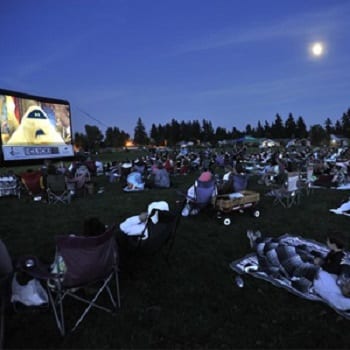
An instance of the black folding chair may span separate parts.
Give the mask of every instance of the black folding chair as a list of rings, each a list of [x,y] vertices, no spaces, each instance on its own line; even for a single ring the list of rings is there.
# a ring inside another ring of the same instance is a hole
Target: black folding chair
[[[82,303],[86,306],[83,311],[77,318],[70,330],[73,332],[84,319],[92,308],[96,308],[110,313],[114,313],[120,305],[120,299],[118,269],[118,252],[116,242],[114,236],[114,226],[101,235],[92,237],[76,236],[60,236],[56,237],[56,261],[54,265],[53,272],[50,272],[47,267],[35,259],[32,266],[23,265],[23,269],[32,276],[45,281],[47,286],[50,304],[53,310],[56,322],[59,330],[63,337],[66,333],[65,317],[64,310],[65,300],[71,298]],[[108,295],[109,301],[107,305],[98,301],[103,292]],[[90,293],[85,293],[88,289]],[[90,295],[92,290],[94,293]]]
[[[70,191],[67,186],[65,179],[65,175],[61,174],[51,174],[47,175],[47,191],[48,203],[51,204],[60,203],[69,204],[71,201],[71,195]]]
[[[166,260],[168,260],[175,241],[176,234],[181,218],[181,212],[184,206],[185,200],[176,202],[175,210],[168,211],[157,209],[153,209],[148,216],[145,227],[140,235],[127,236],[127,242],[129,250],[130,251],[142,254],[150,255],[155,254],[163,249]],[[152,218],[157,214],[157,221],[155,224]]]

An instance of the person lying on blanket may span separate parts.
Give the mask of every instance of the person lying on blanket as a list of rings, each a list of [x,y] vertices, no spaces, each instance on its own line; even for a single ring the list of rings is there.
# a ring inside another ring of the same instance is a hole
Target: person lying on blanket
[[[317,276],[320,266],[314,263],[315,256],[303,246],[294,246],[280,241],[279,238],[263,237],[260,231],[254,232],[248,230],[247,235],[250,241],[251,248],[256,250],[259,267],[259,271],[262,271],[275,278],[286,278],[290,280],[293,279],[304,278],[312,282]]]
[[[344,249],[345,245],[341,232],[330,233],[327,238],[327,244],[330,250],[324,257],[316,251],[309,251],[304,244],[295,246],[280,241],[279,238],[263,237],[260,231],[254,232],[248,230],[247,235],[250,241],[251,247],[256,250],[259,267],[259,271],[264,272],[273,278],[284,279],[291,281],[292,286],[301,291],[305,292],[313,288],[316,293],[320,295],[339,308],[345,309],[350,309],[350,289],[350,265],[346,258]]]

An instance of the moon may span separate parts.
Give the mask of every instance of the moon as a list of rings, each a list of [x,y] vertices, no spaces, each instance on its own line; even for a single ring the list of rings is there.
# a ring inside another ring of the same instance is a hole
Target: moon
[[[320,55],[321,57],[324,52],[324,47],[322,43],[321,42],[317,42],[312,44],[312,48],[311,49],[313,56],[319,57]]]

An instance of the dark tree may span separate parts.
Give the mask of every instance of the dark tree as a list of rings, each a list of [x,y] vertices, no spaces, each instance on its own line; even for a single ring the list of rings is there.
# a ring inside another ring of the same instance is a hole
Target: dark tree
[[[349,139],[350,135],[350,109],[345,113],[344,113],[341,119],[342,128],[342,132],[343,136],[348,137]]]
[[[267,120],[265,120],[264,129],[264,134],[265,138],[271,138],[272,136],[272,132],[271,128],[272,129]]]
[[[338,120],[337,120],[334,127],[334,133],[337,135],[341,135],[342,133],[342,126],[340,121]]]
[[[308,134],[308,133],[305,122],[301,116],[299,116],[296,125],[296,135],[295,133],[296,138],[307,138]]]
[[[105,136],[105,145],[108,147],[115,147],[115,148],[124,146],[126,142],[130,137],[131,136],[123,131],[120,131],[120,129],[116,127],[111,128],[110,126],[106,131]]]
[[[87,125],[85,125],[85,129],[87,140],[88,146],[88,150],[91,151],[96,151],[98,150],[103,139],[103,135],[102,133],[97,126]]]
[[[258,126],[257,124],[256,132],[255,136],[259,138],[263,138],[264,136],[264,128],[262,126],[260,121],[258,121]]]
[[[160,132],[161,125],[160,124],[157,126],[154,124],[152,124],[150,132],[150,141],[156,145],[162,145],[162,136]]]
[[[239,131],[236,127],[232,127],[231,134],[230,132],[229,138],[231,139],[235,139],[240,138],[243,134],[243,133]]]
[[[135,126],[134,133],[134,143],[140,145],[145,145],[148,143],[148,139],[144,124],[143,123],[141,118],[139,117],[137,121],[136,128]]]
[[[88,141],[86,135],[82,133],[78,133],[78,132],[74,134],[74,145],[75,145],[77,149],[81,150],[81,149],[85,150],[88,149]]]
[[[334,134],[334,129],[332,125],[332,122],[330,118],[327,118],[324,125],[325,125],[325,129],[328,135],[332,134],[333,132]]]
[[[310,136],[311,144],[317,146],[323,145],[327,145],[329,142],[329,136],[326,131],[321,125],[317,124],[310,127]]]
[[[201,129],[200,122],[197,120],[195,120],[190,123],[190,129],[191,137],[196,140],[200,140],[201,134]]]
[[[245,130],[245,134],[247,135],[251,135],[253,134],[253,130],[251,125],[249,124],[247,124]]]
[[[227,138],[227,133],[226,129],[221,127],[217,127],[215,133],[215,140],[216,142],[224,140],[228,139]]]
[[[214,130],[211,122],[205,119],[203,119],[202,124],[201,140],[205,142],[213,142],[214,140]]]
[[[284,128],[283,122],[281,116],[278,114],[276,114],[274,123],[272,124],[271,129],[272,138],[283,138],[285,137]]]
[[[290,113],[285,123],[285,136],[288,138],[295,138],[296,136],[296,124],[294,120],[292,113]]]

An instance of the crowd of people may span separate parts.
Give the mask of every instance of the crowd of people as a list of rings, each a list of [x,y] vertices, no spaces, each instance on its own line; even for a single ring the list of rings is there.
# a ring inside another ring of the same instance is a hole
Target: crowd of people
[[[158,189],[168,189],[172,187],[174,177],[196,174],[194,183],[186,189],[184,205],[181,211],[182,216],[198,215],[218,194],[228,194],[241,191],[248,186],[248,179],[253,175],[257,176],[259,184],[267,186],[274,184],[283,186],[288,172],[305,173],[307,168],[312,167],[313,184],[330,187],[346,183],[350,178],[350,155],[347,150],[325,149],[313,151],[307,148],[299,150],[262,150],[258,152],[249,153],[246,147],[234,147],[231,151],[204,149],[200,151],[152,153],[134,160],[126,159],[120,162],[109,162],[102,164],[102,173],[110,183],[119,182],[124,192]],[[350,297],[349,275],[342,282],[339,278],[344,277],[344,260],[346,256],[346,245],[339,233],[327,236],[328,255],[313,255],[298,249],[292,249],[274,239],[264,238],[259,235],[251,235],[251,246],[257,251],[260,268],[276,274],[285,273],[289,268],[288,277],[303,277],[302,273],[311,274],[312,283],[324,283],[325,279],[320,282],[318,278],[320,271],[339,276],[334,285],[339,287],[344,297]],[[118,223],[117,243],[120,249],[125,249],[131,238],[139,237],[140,242],[150,240],[148,224],[156,225],[162,220],[158,212],[170,212],[170,205],[164,201],[151,202],[143,212],[136,213]],[[40,171],[42,175],[40,186],[47,187],[46,180],[48,175],[64,175],[66,183],[76,191],[85,187],[96,174],[96,164],[89,162],[74,162],[68,168],[61,163],[55,165],[51,162],[46,162]],[[107,227],[98,217],[85,219],[81,235],[87,237],[104,234]],[[53,272],[65,272],[65,265],[63,257],[57,254],[51,267]],[[283,265],[284,261],[280,259],[281,255],[287,257],[288,267]],[[268,260],[276,254],[276,259]],[[294,276],[295,270],[299,275]],[[294,262],[299,266],[292,266]],[[293,254],[292,258],[287,254]]]

